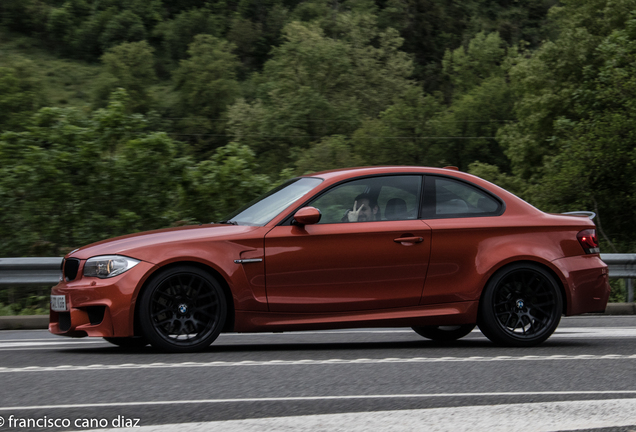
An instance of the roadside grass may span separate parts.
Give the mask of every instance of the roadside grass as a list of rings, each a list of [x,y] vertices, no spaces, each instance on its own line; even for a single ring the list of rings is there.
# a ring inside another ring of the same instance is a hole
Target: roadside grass
[[[0,288],[0,316],[31,315],[49,315],[49,306],[51,286],[16,286],[14,287],[4,287]]]
[[[14,62],[26,59],[32,62],[42,83],[42,90],[46,105],[63,107],[68,106],[86,110],[90,109],[92,99],[98,83],[97,77],[103,69],[101,64],[61,58],[55,53],[48,49],[41,46],[39,42],[33,38],[8,32],[0,29],[0,67],[10,67]]]
[[[609,301],[611,303],[619,303],[627,301],[627,294],[626,283],[625,279],[610,279],[610,285],[611,289]]]
[[[99,98],[101,88],[108,85],[108,80],[112,78],[105,71],[101,62],[90,62],[60,57],[57,53],[43,46],[37,39],[14,33],[9,32],[5,29],[0,28],[0,67],[9,67],[17,62],[25,60],[32,62],[36,73],[42,84],[42,94],[45,106],[68,107],[73,107],[88,113],[94,109],[106,105],[106,98]],[[156,111],[158,115],[170,117],[172,108],[178,103],[178,93],[175,89],[170,78],[170,71],[166,69],[165,78],[148,85],[148,92],[153,102],[149,109]],[[173,122],[168,120],[168,127]]]

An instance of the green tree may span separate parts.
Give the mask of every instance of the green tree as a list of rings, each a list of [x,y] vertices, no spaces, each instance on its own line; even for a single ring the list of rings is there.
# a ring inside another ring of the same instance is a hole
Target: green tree
[[[553,156],[546,158],[543,169],[544,174],[535,191],[537,200],[548,208],[557,211],[566,210],[576,206],[598,212],[597,224],[609,247],[630,250],[636,243],[634,239],[633,215],[636,210],[636,126],[633,121],[636,111],[636,14],[622,28],[614,31],[597,46],[596,53],[602,63],[596,76],[588,84],[583,98],[575,103],[570,116],[564,116],[555,120],[553,141],[558,150]]]
[[[633,116],[634,74],[636,22],[632,11],[636,9],[636,2],[629,0],[614,1],[598,0],[591,1],[571,0],[554,9],[552,17],[561,30],[559,36],[545,44],[535,52],[514,58],[510,74],[511,88],[517,99],[515,113],[518,120],[500,129],[498,136],[510,161],[513,174],[527,185],[523,195],[541,208],[552,211],[592,210],[598,213],[597,222],[605,245],[614,244],[618,250],[630,250],[634,244],[633,215],[636,209],[633,193],[636,177],[634,166],[635,135],[631,120]]]
[[[382,33],[378,30],[373,15],[349,12],[336,15],[339,38],[329,38],[318,24],[293,22],[284,28],[284,43],[273,50],[272,57],[265,65],[262,76],[258,77],[258,98],[252,102],[240,102],[230,109],[230,130],[235,140],[249,145],[258,156],[265,159],[264,166],[271,172],[289,164],[294,155],[290,150],[306,148],[324,137],[339,134],[350,135],[365,116],[375,117],[413,84],[408,78],[412,69],[411,61],[399,50],[402,40],[392,28]]]
[[[38,34],[46,34],[47,21],[51,6],[48,5],[46,1],[40,0],[3,0],[0,4],[0,21],[3,25],[12,30],[18,32],[32,32]]]
[[[110,7],[104,10],[99,10],[84,19],[77,25],[76,29],[73,33],[71,44],[72,48],[72,56],[83,60],[94,61],[98,59],[103,53],[103,48],[100,42],[100,37],[107,25],[118,13],[117,8]]]
[[[421,89],[414,87],[403,93],[399,99],[376,118],[364,121],[362,125],[352,136],[352,144],[355,154],[362,158],[364,164],[371,165],[436,165],[440,163],[439,159],[443,157],[440,149],[436,147],[437,143],[430,138],[437,135],[432,122],[444,108],[438,99],[430,95],[425,95]]]
[[[162,2],[162,0],[133,0],[125,3],[125,7],[130,10],[141,19],[144,25],[145,29],[151,29],[162,22],[164,12]]]
[[[218,148],[210,158],[188,168],[184,176],[184,198],[190,217],[199,222],[206,223],[213,221],[218,221],[225,216],[263,193],[272,187],[271,179],[267,176],[258,174],[259,168],[254,153],[246,146],[235,143],[231,143],[223,147]]]
[[[47,32],[50,38],[52,45],[61,50],[64,54],[68,53],[68,48],[70,48],[70,44],[74,27],[73,17],[70,4],[67,4],[59,8],[52,8],[49,14],[47,24]]]
[[[107,108],[98,110],[87,118],[74,109],[43,108],[33,118],[31,127],[23,132],[6,132],[0,135],[0,256],[61,255],[83,244],[131,232],[166,226],[179,218],[179,186],[186,161],[179,157],[179,145],[162,133],[146,132],[146,118],[137,114],[128,114],[128,98],[123,90],[114,94]]]
[[[355,153],[350,142],[346,136],[340,135],[332,135],[321,140],[302,153],[295,163],[297,174],[303,174],[333,169],[360,166],[364,163],[362,158]]]
[[[189,45],[193,43],[195,36],[202,34],[206,34],[218,37],[222,34],[225,26],[221,18],[213,14],[209,9],[202,8],[200,9],[192,9],[181,12],[172,19],[164,22],[160,25],[156,27],[154,33],[163,38],[163,42],[164,48],[170,58],[174,60],[179,60],[187,58]]]
[[[443,73],[450,81],[454,93],[465,93],[481,83],[484,79],[493,75],[499,76],[503,76],[503,70],[498,67],[502,62],[506,54],[505,46],[504,42],[497,33],[491,33],[487,35],[481,32],[471,39],[466,48],[462,47],[452,50],[447,50],[442,61]]]
[[[45,101],[42,95],[42,79],[37,72],[37,67],[33,62],[27,59],[15,56],[8,64],[9,67],[0,67],[0,114],[0,132],[4,130],[18,130],[24,128],[32,114],[39,108],[44,105]]]
[[[529,0],[522,2],[511,2],[507,0],[467,0],[460,2],[451,2],[444,0],[387,0],[380,3],[379,20],[381,27],[392,27],[397,29],[405,40],[404,51],[412,55],[415,61],[415,76],[428,92],[441,90],[443,86],[441,67],[446,51],[456,49],[465,44],[480,32],[489,33],[497,32],[508,46],[514,46],[523,41],[529,43],[532,48],[537,47],[550,33],[551,27],[545,23],[548,10],[557,2],[553,0]]]
[[[98,90],[98,101],[105,99],[114,88],[120,87],[126,90],[132,101],[131,107],[134,112],[146,112],[152,105],[153,101],[148,91],[148,87],[157,80],[154,68],[153,48],[145,41],[138,42],[124,43],[109,50],[101,57],[105,67],[106,75],[100,78],[104,82]]]
[[[223,130],[223,124],[219,120],[223,117],[228,105],[234,102],[239,93],[240,88],[236,76],[239,63],[236,55],[232,53],[233,45],[224,40],[208,35],[198,35],[188,49],[189,58],[181,61],[179,67],[175,72],[173,77],[175,86],[179,93],[178,112],[185,119],[178,123],[180,127],[188,133],[209,133],[216,134]]]
[[[130,10],[125,10],[120,13],[112,17],[105,26],[99,37],[100,44],[103,50],[106,50],[117,45],[127,42],[133,42],[142,41],[147,37],[147,32],[142,19]]]
[[[421,89],[412,88],[400,95],[397,101],[378,117],[369,119],[352,135],[353,151],[369,164],[429,165],[436,166],[455,165],[464,171],[475,161],[490,163],[508,169],[507,159],[495,137],[498,128],[508,120],[513,106],[510,90],[505,78],[506,65],[504,43],[496,33],[488,35],[480,33],[468,43],[466,48],[461,47],[453,51],[447,51],[443,65],[445,75],[450,85],[445,99],[438,92],[435,96],[424,94]]]

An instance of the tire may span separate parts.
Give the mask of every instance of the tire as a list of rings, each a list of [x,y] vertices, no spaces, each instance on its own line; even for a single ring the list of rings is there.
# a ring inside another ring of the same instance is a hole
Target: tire
[[[166,269],[155,276],[140,296],[139,321],[144,337],[156,348],[171,352],[194,352],[206,348],[218,337],[226,321],[227,309],[225,295],[219,283],[208,273],[196,267],[182,265]]]
[[[135,350],[144,348],[149,343],[146,339],[142,337],[104,337],[104,340],[123,349],[130,350]]]
[[[433,326],[411,327],[415,332],[424,337],[439,342],[449,342],[457,340],[467,335],[475,328],[476,324],[463,324],[465,325],[445,326]]]
[[[529,263],[521,263],[506,267],[494,275],[488,283],[482,294],[480,306],[478,325],[483,334],[493,342],[499,345],[514,347],[526,347],[535,346],[543,342],[550,337],[557,327],[561,318],[563,305],[561,292],[558,284],[553,275],[540,266]]]

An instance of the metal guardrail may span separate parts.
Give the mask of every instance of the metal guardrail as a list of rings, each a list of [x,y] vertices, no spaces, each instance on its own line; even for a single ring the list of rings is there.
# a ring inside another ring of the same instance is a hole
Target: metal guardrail
[[[634,301],[634,287],[633,278],[636,278],[636,254],[601,254],[601,259],[609,266],[609,276],[612,278],[622,278],[626,279],[627,302],[632,304]]]
[[[0,258],[0,286],[37,285],[54,285],[58,283],[60,279],[62,258],[56,257],[28,258]]]
[[[636,278],[636,254],[601,254],[601,259],[608,265],[610,278]]]
[[[46,257],[42,258],[0,258],[0,286],[35,285],[52,285],[57,284],[60,278],[60,270],[62,258],[56,257]],[[601,259],[608,264],[610,278],[626,278],[627,298],[627,302],[632,303],[634,299],[633,279],[636,278],[636,254],[601,254]]]

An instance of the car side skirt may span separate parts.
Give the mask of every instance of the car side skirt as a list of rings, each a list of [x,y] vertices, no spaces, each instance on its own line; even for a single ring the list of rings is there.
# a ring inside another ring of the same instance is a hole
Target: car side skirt
[[[455,325],[476,323],[479,301],[461,302],[368,311],[358,311],[331,313],[302,313],[258,312],[236,310],[234,332],[262,332],[314,330],[348,328],[388,327],[405,327],[431,325]]]

